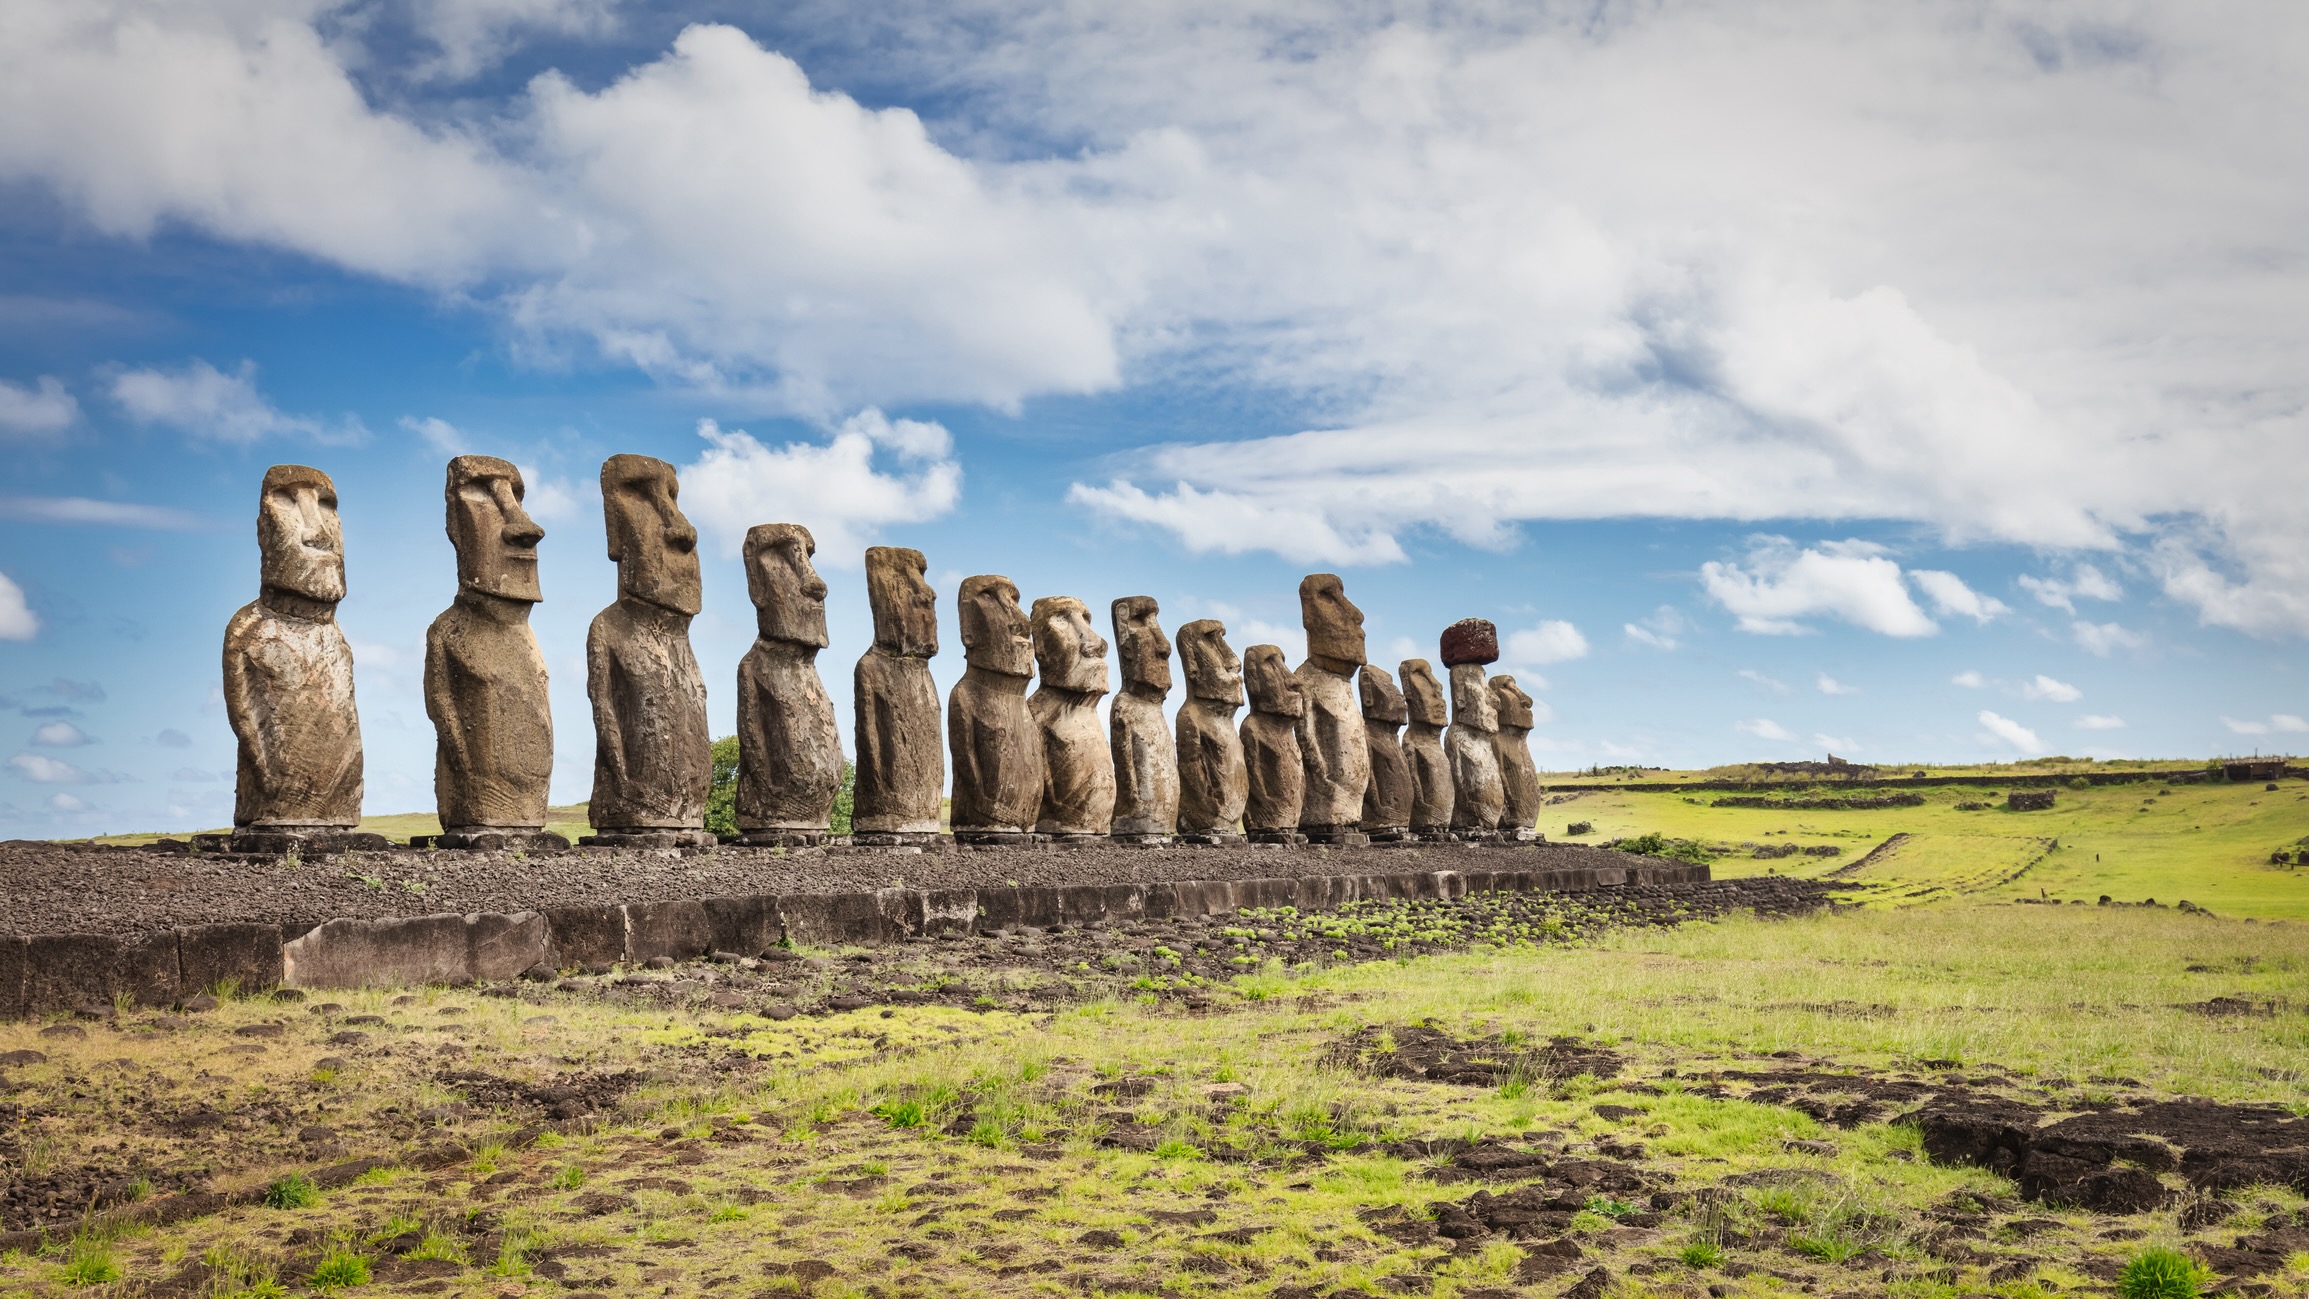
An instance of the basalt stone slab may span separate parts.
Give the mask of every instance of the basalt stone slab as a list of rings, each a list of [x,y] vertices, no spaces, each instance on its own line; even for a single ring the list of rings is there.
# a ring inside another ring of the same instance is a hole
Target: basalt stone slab
[[[410,841],[411,848],[426,849],[511,852],[555,852],[568,850],[572,843],[558,832],[484,829],[429,836],[413,836]]]
[[[978,890],[906,890],[908,911],[907,923],[912,933],[928,935],[974,932],[979,924],[981,910]]]
[[[177,933],[179,980],[185,996],[213,990],[229,980],[240,990],[276,987],[283,981],[282,932],[277,924],[220,924],[184,928]]]
[[[718,942],[714,924],[704,902],[693,898],[626,904],[627,927],[626,959],[637,963],[661,956],[676,960],[692,959],[717,949],[759,951],[772,944],[761,944],[749,949],[732,947]]]
[[[778,909],[778,897],[767,894],[717,896],[703,899],[702,904],[711,940],[709,950],[747,954],[755,954],[777,946],[785,939],[784,923]]]
[[[549,957],[548,928],[541,913],[526,912],[447,914],[404,918],[331,920],[283,944],[283,986],[304,988],[349,988],[509,979]]]
[[[27,955],[27,940],[19,936],[0,937],[0,1018],[17,1019],[26,1016],[25,993]]]
[[[902,940],[908,934],[905,890],[895,888],[856,893],[778,896],[777,906],[786,939],[796,946],[826,947],[857,944],[871,945]]]
[[[592,848],[664,849],[711,849],[717,845],[718,839],[712,832],[701,829],[657,829],[659,830],[605,831],[579,838],[580,846]]]
[[[543,911],[548,931],[549,963],[559,970],[598,964],[612,964],[626,959],[628,921],[625,907],[616,905],[576,905]]]
[[[182,998],[175,931],[128,937],[84,935],[34,935],[27,938],[24,953],[23,998],[24,1014],[38,1015],[93,1006],[110,1006],[119,994],[128,994],[138,1006],[167,1006]]]

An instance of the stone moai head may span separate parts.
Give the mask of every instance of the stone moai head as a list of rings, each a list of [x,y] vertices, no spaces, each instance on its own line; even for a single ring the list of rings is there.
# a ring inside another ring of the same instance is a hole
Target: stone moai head
[[[1449,723],[1447,696],[1427,660],[1411,659],[1400,662],[1399,672],[1409,722],[1440,727]]]
[[[1190,622],[1182,626],[1178,634],[1179,657],[1186,677],[1188,696],[1238,706],[1244,702],[1243,665],[1225,639],[1226,629],[1221,621],[1205,619]]]
[[[1404,693],[1398,689],[1389,674],[1375,665],[1364,664],[1359,673],[1359,689],[1362,712],[1367,720],[1399,725],[1408,721],[1408,711]]]
[[[1344,674],[1365,662],[1365,641],[1362,612],[1345,596],[1341,579],[1335,574],[1311,574],[1302,579],[1299,590],[1303,625],[1306,632],[1309,658],[1331,671]]]
[[[609,556],[619,567],[619,595],[683,615],[695,615],[701,606],[702,588],[696,531],[677,506],[679,482],[674,467],[662,459],[622,453],[604,460],[600,475]]]
[[[1015,677],[1025,677],[1033,674],[1034,650],[1028,617],[1020,607],[1018,589],[1009,578],[997,575],[965,577],[958,592],[958,613],[966,661],[971,666]]]
[[[264,588],[331,604],[343,600],[346,590],[341,524],[333,481],[322,471],[302,465],[277,465],[269,468],[262,483],[257,531],[261,554],[260,581]]]
[[[1512,675],[1501,674],[1490,677],[1488,684],[1498,727],[1530,730],[1534,723],[1533,699],[1520,689]]]
[[[1490,621],[1478,618],[1468,618],[1453,624],[1442,632],[1440,647],[1442,662],[1447,670],[1465,664],[1489,665],[1499,659],[1496,627]]]
[[[934,592],[925,580],[926,558],[919,550],[891,547],[869,547],[865,553],[868,594],[874,626],[874,646],[885,654],[928,659],[939,652]]]
[[[1032,605],[1032,634],[1035,660],[1045,687],[1087,694],[1104,694],[1111,688],[1107,661],[1108,643],[1096,634],[1086,604],[1074,597],[1043,597]]]
[[[1254,645],[1243,656],[1243,673],[1252,711],[1293,718],[1304,715],[1304,700],[1299,681],[1289,668],[1280,647],[1272,645]]]
[[[1496,628],[1488,620],[1469,618],[1449,626],[1442,635],[1440,647],[1444,663],[1450,671],[1453,722],[1480,731],[1496,731],[1498,718],[1489,684],[1481,668],[1499,659]]]
[[[743,552],[749,596],[756,607],[760,638],[822,648],[829,644],[824,606],[828,588],[813,567],[814,539],[806,527],[796,524],[774,523],[753,526],[745,536]]]
[[[545,533],[522,508],[526,488],[518,468],[509,461],[490,456],[462,455],[448,461],[445,486],[446,530],[457,553],[459,588],[510,600],[532,603],[541,602],[537,548]]]
[[[1153,597],[1132,596],[1116,599],[1111,605],[1111,617],[1121,665],[1121,675],[1126,687],[1144,686],[1166,695],[1173,683],[1170,660],[1173,646],[1158,622],[1159,608]]]

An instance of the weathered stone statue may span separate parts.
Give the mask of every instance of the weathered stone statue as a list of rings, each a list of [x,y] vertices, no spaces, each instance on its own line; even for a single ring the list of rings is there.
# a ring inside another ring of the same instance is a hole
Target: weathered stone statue
[[[1178,635],[1179,654],[1187,685],[1187,697],[1176,717],[1176,747],[1179,775],[1178,833],[1183,842],[1214,845],[1236,844],[1244,840],[1238,824],[1245,812],[1248,795],[1248,776],[1242,744],[1233,718],[1244,702],[1242,665],[1225,640],[1225,626],[1217,620],[1195,620],[1180,627]]]
[[[615,455],[604,461],[600,474],[609,556],[618,566],[618,600],[594,618],[587,639],[588,687],[598,743],[589,820],[597,833],[582,842],[607,846],[710,847],[714,837],[703,826],[712,777],[705,685],[687,633],[703,597],[695,530],[677,507],[679,483],[673,465],[644,455]]]
[[[1450,761],[1455,800],[1451,825],[1454,836],[1467,841],[1495,840],[1505,807],[1505,790],[1494,744],[1497,722],[1492,696],[1483,667],[1498,659],[1496,631],[1490,621],[1468,618],[1446,629],[1442,638],[1442,658],[1449,671],[1453,721],[1445,734],[1445,749]]]
[[[457,555],[458,591],[451,606],[432,623],[427,633],[424,672],[425,706],[437,735],[435,791],[442,834],[431,842],[442,848],[568,848],[566,839],[544,831],[554,755],[547,666],[529,621],[541,597],[536,549],[545,533],[523,510],[525,484],[516,465],[494,457],[465,454],[449,461],[446,476],[447,531]]]
[[[945,781],[939,734],[939,704],[927,661],[939,652],[934,593],[925,581],[926,559],[919,550],[870,546],[864,555],[875,641],[857,663],[854,680],[856,772],[853,794],[854,839],[864,844],[918,844],[936,840]]]
[[[1359,829],[1371,765],[1354,676],[1364,661],[1363,613],[1345,597],[1340,577],[1332,574],[1312,574],[1302,579],[1299,592],[1309,657],[1297,670],[1303,701],[1299,735],[1307,787],[1298,830],[1309,842],[1333,844],[1368,843]]]
[[[1032,834],[1044,797],[1043,741],[1026,698],[1035,660],[1027,615],[1020,608],[1018,590],[1008,577],[985,575],[965,578],[960,587],[958,609],[967,667],[948,700],[947,733],[954,769],[951,822],[958,843],[1012,843]]]
[[[844,764],[834,709],[815,662],[828,640],[825,612],[826,584],[813,569],[814,539],[806,526],[771,522],[748,529],[743,551],[749,595],[757,610],[757,639],[737,667],[739,764],[735,803],[739,842],[753,846],[808,846],[826,842]]]
[[[1446,694],[1426,659],[1409,659],[1399,665],[1409,724],[1402,742],[1412,788],[1410,823],[1413,834],[1420,839],[1439,840],[1448,838],[1455,799],[1450,762],[1444,750],[1443,736],[1448,717]]]
[[[1406,700],[1384,669],[1366,663],[1360,670],[1359,683],[1370,770],[1361,813],[1362,830],[1373,840],[1391,842],[1408,838],[1414,797],[1411,771],[1398,735],[1408,716]]]
[[[1176,828],[1180,802],[1180,780],[1177,753],[1164,712],[1164,702],[1172,685],[1171,644],[1160,627],[1158,605],[1152,597],[1134,596],[1115,600],[1110,608],[1123,684],[1110,709],[1110,747],[1116,795],[1111,834],[1117,840],[1153,845],[1167,842]]]
[[[1535,827],[1544,793],[1527,741],[1534,723],[1533,700],[1520,689],[1512,675],[1492,675],[1488,683],[1496,720],[1494,747],[1502,777],[1504,808],[1499,825],[1502,836],[1514,842],[1529,842],[1538,839]]]
[[[1065,842],[1105,836],[1111,831],[1116,797],[1115,772],[1098,713],[1098,700],[1109,692],[1108,643],[1095,632],[1086,604],[1072,597],[1045,597],[1033,602],[1032,635],[1040,682],[1028,703],[1041,736],[1044,782],[1037,831]]]
[[[1299,679],[1288,669],[1280,647],[1258,644],[1247,649],[1242,664],[1251,707],[1240,731],[1249,784],[1244,824],[1253,843],[1303,843],[1298,830],[1305,792],[1305,770],[1298,735],[1305,711]]]
[[[260,595],[229,620],[223,643],[223,694],[229,721],[238,739],[235,834],[212,846],[254,851],[384,846],[382,837],[350,835],[361,816],[363,789],[363,752],[355,699],[352,653],[334,614],[346,591],[341,528],[333,482],[317,468],[279,464],[266,471],[256,525],[261,554]]]

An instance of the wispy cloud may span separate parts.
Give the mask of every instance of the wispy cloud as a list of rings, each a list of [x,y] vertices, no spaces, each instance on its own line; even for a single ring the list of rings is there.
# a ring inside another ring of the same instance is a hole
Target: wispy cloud
[[[1987,685],[1987,680],[1983,674],[1977,670],[1968,669],[1955,674],[1951,679],[1951,684],[1970,689],[1982,689]]]
[[[1862,690],[1858,687],[1841,682],[1823,671],[1816,676],[1816,688],[1821,694],[1829,696],[1846,696],[1862,694]]]
[[[1774,693],[1784,695],[1790,693],[1791,688],[1785,683],[1751,667],[1738,670],[1737,675]]]
[[[79,403],[55,376],[41,376],[29,387],[0,379],[0,439],[30,439],[51,437],[72,426],[80,416]]]
[[[1932,570],[1911,571],[1909,576],[1933,603],[1935,610],[1944,616],[1969,617],[1979,624],[1984,624],[2010,611],[2003,602],[1975,591],[1954,573]]]
[[[2118,650],[2136,650],[2146,645],[2148,638],[2115,622],[2095,624],[2085,620],[2078,620],[2072,624],[2072,633],[2077,644],[2089,653],[2101,657],[2107,657]]]
[[[122,370],[112,377],[109,394],[135,422],[169,427],[209,440],[244,445],[274,437],[296,437],[327,445],[346,445],[366,440],[367,432],[358,419],[349,415],[332,421],[282,412],[257,389],[255,363],[245,359],[233,373],[224,372],[197,357],[178,369],[147,368]]]
[[[1588,641],[1572,622],[1560,620],[1543,620],[1533,627],[1510,632],[1503,647],[1505,659],[1512,664],[1544,665],[1580,659],[1590,651]]]
[[[36,637],[41,627],[40,618],[31,610],[23,589],[5,573],[0,573],[0,640],[29,641]]]
[[[214,521],[192,512],[170,507],[76,497],[0,496],[0,518],[52,524],[120,527],[169,531],[201,530],[215,526]]]
[[[2224,716],[2220,719],[2231,732],[2242,735],[2266,735],[2274,733],[2309,733],[2309,720],[2297,715],[2285,714],[2273,714],[2268,720],[2236,719]]]
[[[2074,724],[2078,729],[2100,731],[2125,729],[2127,724],[2121,717],[2101,714],[2087,714],[2078,718]]]
[[[1623,624],[1623,632],[1630,641],[1664,651],[1672,651],[1679,647],[1679,639],[1685,628],[1683,616],[1674,606],[1662,605],[1649,617],[1640,621]]]
[[[2083,697],[2083,692],[2078,687],[2043,674],[2037,674],[2034,678],[2019,685],[2019,692],[2024,699],[2062,703],[2076,702]]]
[[[1795,742],[1798,737],[1776,722],[1767,718],[1757,718],[1735,722],[1735,729],[1759,738],[1776,742]]]
[[[2121,600],[2124,593],[2119,585],[2091,564],[2079,563],[2067,580],[2023,575],[2017,580],[2040,604],[2074,614],[2076,598],[2109,602]]]
[[[2045,747],[2036,732],[2027,726],[1989,710],[1981,710],[1976,719],[1985,730],[1986,735],[1994,740],[2029,754],[2041,754]]]

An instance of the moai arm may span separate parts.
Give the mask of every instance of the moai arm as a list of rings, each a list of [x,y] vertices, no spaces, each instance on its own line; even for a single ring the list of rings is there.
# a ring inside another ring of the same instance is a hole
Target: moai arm
[[[252,613],[245,609],[228,627],[223,658],[223,686],[229,724],[246,749],[256,770],[262,774],[265,788],[275,787],[279,774],[276,756],[268,749],[266,729],[255,715],[257,691],[267,684],[253,679],[253,673],[262,673],[251,662],[253,656],[246,643]]]
[[[617,671],[614,656],[597,618],[589,633],[587,645],[588,690],[597,738],[597,762],[607,765],[611,779],[609,788],[622,790],[627,783],[626,756],[615,700]]]
[[[426,713],[435,727],[438,745],[449,751],[450,770],[467,773],[473,769],[466,746],[466,730],[458,716],[457,693],[453,687],[456,666],[450,661],[456,639],[445,634],[438,619],[428,630],[423,676],[423,690]]]

